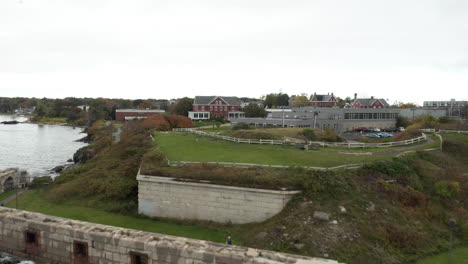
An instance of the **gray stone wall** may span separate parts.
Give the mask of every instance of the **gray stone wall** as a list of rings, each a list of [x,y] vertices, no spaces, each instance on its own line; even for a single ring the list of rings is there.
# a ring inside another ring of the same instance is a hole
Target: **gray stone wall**
[[[139,183],[139,212],[148,216],[187,219],[205,220],[223,223],[233,223],[238,224],[264,221],[280,212],[286,204],[298,191],[279,191],[228,186],[203,183],[187,182],[177,181],[171,178],[154,176],[138,175],[137,179]]]
[[[11,178],[13,181],[13,187],[17,188],[18,187],[20,186],[20,173],[19,169],[6,169],[8,170],[0,171],[0,193],[2,193],[6,191],[6,186],[5,182],[9,179]]]
[[[204,263],[233,264],[249,263],[254,264],[268,263],[309,264],[339,264],[336,261],[285,254],[236,246],[231,246],[210,242],[170,236],[133,230],[78,221],[0,207],[0,251],[21,257],[31,259],[39,263],[61,264],[70,263],[114,263],[183,264],[200,264]]]

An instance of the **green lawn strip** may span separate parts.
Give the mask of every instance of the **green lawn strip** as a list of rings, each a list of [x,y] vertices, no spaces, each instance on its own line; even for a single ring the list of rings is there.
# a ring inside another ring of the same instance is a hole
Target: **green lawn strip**
[[[15,190],[11,190],[0,194],[0,201],[1,201],[7,198],[15,193]]]
[[[441,133],[441,134],[443,138],[444,139],[456,141],[461,141],[465,143],[468,143],[468,134],[456,133]]]
[[[108,212],[93,208],[64,204],[59,204],[51,202],[42,198],[40,191],[35,191],[25,194],[19,197],[19,209],[37,212],[50,215],[78,220],[95,223],[120,227],[139,230],[170,235],[219,242],[224,242],[227,236],[226,232],[216,230],[205,227],[174,223],[166,220],[154,220],[147,218],[123,215]],[[15,208],[15,201],[12,201],[5,206]]]
[[[176,161],[220,162],[226,162],[249,163],[271,165],[300,166],[325,167],[331,167],[341,165],[367,162],[384,159],[389,157],[357,156],[333,153],[328,153],[316,151],[306,151],[282,149],[260,148],[248,145],[224,144],[213,142],[197,141],[191,138],[182,137],[168,133],[156,133],[154,135],[159,146],[159,150],[166,155],[169,160]]]
[[[216,127],[204,128],[199,129],[206,132],[222,132],[227,131],[231,129],[229,126],[225,126],[221,127]]]
[[[195,127],[213,126],[215,126],[215,128],[217,124],[221,125],[222,124],[221,122],[211,121],[195,121],[194,123]]]
[[[458,248],[453,250],[452,252],[452,256],[451,263],[455,264],[468,264],[468,247],[461,247],[463,248]],[[448,252],[441,254],[422,259],[423,260],[418,261],[417,264],[440,264],[449,263],[448,260]]]

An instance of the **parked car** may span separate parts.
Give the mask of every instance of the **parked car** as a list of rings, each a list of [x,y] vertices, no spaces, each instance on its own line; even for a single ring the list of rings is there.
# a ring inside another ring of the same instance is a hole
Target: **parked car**
[[[369,134],[365,134],[366,137],[371,138],[380,138],[378,134],[372,133],[367,133]]]
[[[366,132],[369,130],[365,127],[360,127],[358,128],[357,128],[353,131],[358,132]]]
[[[402,132],[405,131],[405,128],[403,127],[399,127],[395,130],[398,132]]]
[[[378,128],[370,128],[369,127],[368,132],[380,132],[382,131]]]
[[[393,135],[385,132],[381,132],[377,134],[379,137],[384,138],[389,137],[393,137]]]

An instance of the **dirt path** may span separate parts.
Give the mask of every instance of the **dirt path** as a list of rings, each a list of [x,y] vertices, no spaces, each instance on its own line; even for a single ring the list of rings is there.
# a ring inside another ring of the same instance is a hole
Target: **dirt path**
[[[13,194],[6,198],[0,201],[0,205],[4,206],[11,201],[15,199],[16,199],[16,193]],[[21,190],[19,190],[17,194],[18,194],[18,197],[22,195],[31,191],[32,190],[23,189]]]

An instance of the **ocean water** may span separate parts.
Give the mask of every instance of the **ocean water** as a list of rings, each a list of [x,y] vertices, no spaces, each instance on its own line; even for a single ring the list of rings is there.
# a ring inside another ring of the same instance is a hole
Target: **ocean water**
[[[41,176],[55,176],[51,169],[58,165],[66,164],[68,159],[72,158],[74,153],[80,148],[87,145],[84,143],[75,141],[86,136],[82,132],[82,128],[75,128],[66,126],[50,125],[41,125],[25,123],[10,125],[0,124],[0,170],[8,168],[18,168],[27,171],[32,177]],[[20,122],[27,120],[23,117],[0,115],[0,122],[7,121],[16,120]]]

